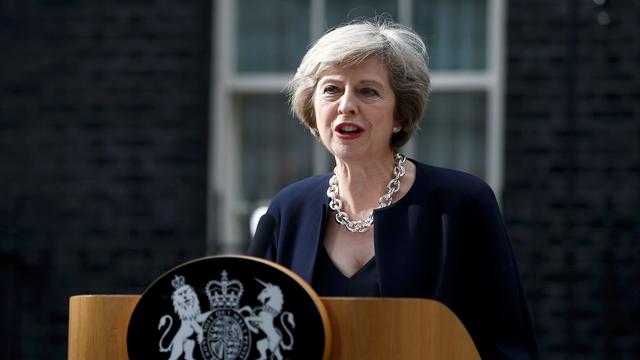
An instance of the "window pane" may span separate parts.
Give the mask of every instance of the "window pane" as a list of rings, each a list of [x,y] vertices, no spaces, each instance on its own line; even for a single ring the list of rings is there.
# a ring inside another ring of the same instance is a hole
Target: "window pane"
[[[326,5],[326,10],[327,28],[332,28],[342,23],[350,21],[357,18],[370,18],[377,15],[390,14],[396,22],[397,20],[397,1],[393,0],[327,0]]]
[[[417,158],[430,164],[452,168],[465,171],[481,177],[485,177],[485,164],[486,144],[485,140],[486,106],[486,96],[484,92],[467,92],[465,93],[436,93],[432,95],[425,117],[421,123],[421,128],[415,138]]]
[[[253,94],[251,95],[236,95],[235,100],[235,108],[240,120],[240,135],[238,148],[241,152],[241,174],[242,198],[249,204],[267,202],[284,186],[294,181],[311,175],[313,167],[312,160],[312,149],[315,141],[313,137],[289,112],[285,97],[279,94]]]
[[[268,71],[287,72],[294,71],[302,58],[310,39],[309,20],[309,1],[287,0],[242,0],[237,2],[237,40],[236,44],[237,60],[237,68],[239,72],[259,72]]]
[[[426,42],[430,57],[430,68],[438,70],[481,70],[486,68],[487,7],[486,0],[422,0],[414,2],[415,6],[413,22],[415,30],[423,36]]]

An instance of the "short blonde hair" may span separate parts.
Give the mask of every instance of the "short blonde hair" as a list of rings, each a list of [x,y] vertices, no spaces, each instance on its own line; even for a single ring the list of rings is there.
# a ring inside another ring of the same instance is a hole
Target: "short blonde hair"
[[[393,134],[390,145],[394,149],[400,148],[413,136],[424,113],[430,89],[430,81],[428,68],[426,47],[419,35],[409,28],[389,21],[359,21],[341,26],[329,31],[312,45],[304,57],[293,78],[286,87],[291,108],[302,123],[306,125],[315,137],[319,138],[314,111],[314,92],[319,79],[326,70],[336,68],[345,68],[359,64],[371,56],[376,56],[386,67],[389,73],[390,81],[396,99],[395,119],[401,127],[400,132]]]

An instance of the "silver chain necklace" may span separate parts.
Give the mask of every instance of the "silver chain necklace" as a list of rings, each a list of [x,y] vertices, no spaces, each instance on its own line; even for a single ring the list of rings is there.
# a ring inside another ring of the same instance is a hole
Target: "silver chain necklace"
[[[338,183],[338,178],[334,171],[334,175],[330,179],[327,191],[327,195],[330,200],[329,205],[330,209],[335,212],[335,218],[338,223],[344,225],[348,231],[362,233],[368,231],[373,224],[373,210],[365,220],[350,220],[348,214],[342,210],[342,204],[341,200],[337,198],[339,190]],[[393,195],[400,190],[400,178],[404,176],[406,171],[403,165],[406,160],[404,155],[396,153],[394,158],[395,162],[393,170],[394,178],[390,180],[387,186],[388,192],[379,198],[378,208],[386,207],[391,204]]]

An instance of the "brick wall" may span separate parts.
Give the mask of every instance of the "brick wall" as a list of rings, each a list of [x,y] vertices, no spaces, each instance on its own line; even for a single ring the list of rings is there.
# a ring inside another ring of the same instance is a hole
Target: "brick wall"
[[[640,357],[640,263],[640,20],[640,2],[633,0],[610,0],[599,6],[592,0],[509,0],[508,5],[508,58],[504,211],[511,233],[535,319],[543,359],[628,359]]]
[[[126,1],[113,4],[67,0],[15,1],[0,2],[0,188],[0,285],[5,293],[0,299],[0,359],[66,358],[67,302],[70,295],[88,293],[139,293],[158,275],[185,260],[204,255],[205,238],[206,170],[210,44],[210,1]]]

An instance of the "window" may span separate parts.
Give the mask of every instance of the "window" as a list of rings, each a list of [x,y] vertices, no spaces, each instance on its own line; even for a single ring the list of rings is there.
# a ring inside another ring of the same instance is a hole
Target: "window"
[[[254,209],[267,204],[276,192],[288,183],[314,174],[330,171],[333,159],[290,114],[282,89],[291,77],[309,44],[323,34],[325,30],[352,19],[387,14],[397,21],[412,27],[425,38],[429,53],[433,92],[421,129],[404,149],[405,154],[427,163],[464,170],[485,178],[499,195],[502,176],[503,113],[502,56],[505,0],[306,0],[218,0],[213,10],[213,27],[214,51],[212,73],[213,92],[212,96],[208,252],[242,252],[250,239],[249,220]]]

